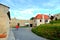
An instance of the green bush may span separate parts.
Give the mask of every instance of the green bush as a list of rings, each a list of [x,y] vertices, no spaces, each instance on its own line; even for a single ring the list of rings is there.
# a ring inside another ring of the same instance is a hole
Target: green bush
[[[51,24],[55,23],[53,24],[57,23],[60,23],[60,19],[58,20],[53,20],[49,23]]]
[[[53,40],[60,40],[60,24],[45,24],[41,25],[37,26],[39,27],[33,28],[32,27],[32,32],[33,32],[39,36],[40,36]]]

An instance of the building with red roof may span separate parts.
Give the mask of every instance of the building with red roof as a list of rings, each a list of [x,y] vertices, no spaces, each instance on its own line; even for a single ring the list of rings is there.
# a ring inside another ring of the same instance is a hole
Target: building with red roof
[[[41,14],[37,14],[39,15],[36,15],[34,19],[35,25],[37,25],[37,26],[41,24],[49,23],[50,20],[48,15]]]
[[[49,19],[49,16],[47,15],[39,14],[34,18],[39,19],[43,19],[43,15],[44,17],[44,19]]]

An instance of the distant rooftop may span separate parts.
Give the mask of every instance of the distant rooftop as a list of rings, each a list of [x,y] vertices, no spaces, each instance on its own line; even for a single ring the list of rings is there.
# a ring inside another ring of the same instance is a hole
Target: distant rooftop
[[[0,5],[4,6],[8,8],[11,8],[5,5],[0,3]]]

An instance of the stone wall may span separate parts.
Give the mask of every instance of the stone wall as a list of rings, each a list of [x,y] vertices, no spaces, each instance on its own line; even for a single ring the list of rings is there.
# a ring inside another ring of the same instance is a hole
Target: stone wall
[[[9,26],[9,19],[7,15],[8,10],[10,9],[3,5],[0,5],[0,35],[3,34],[8,35],[6,37],[2,38],[0,38],[0,40],[7,40],[9,32],[10,27]]]
[[[15,19],[11,19],[10,27],[11,25],[11,27],[15,27],[17,24],[18,22],[20,25],[21,26],[25,26],[27,23],[32,24],[33,24],[34,21],[32,20],[20,20],[13,18]]]

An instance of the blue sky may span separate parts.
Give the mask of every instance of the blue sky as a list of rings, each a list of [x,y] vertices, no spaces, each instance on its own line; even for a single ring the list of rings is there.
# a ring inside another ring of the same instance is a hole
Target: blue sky
[[[60,0],[0,0],[0,4],[1,3],[10,7],[10,9],[9,9],[11,14],[11,18],[15,18],[14,17],[18,19],[31,19],[29,18],[34,17],[38,14],[48,14],[46,15],[51,14],[55,14],[60,13]]]

